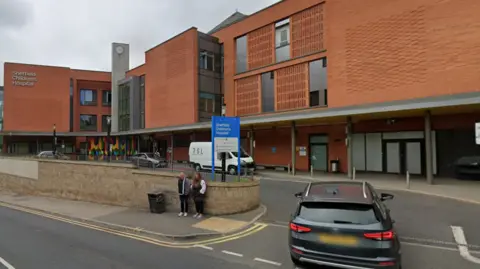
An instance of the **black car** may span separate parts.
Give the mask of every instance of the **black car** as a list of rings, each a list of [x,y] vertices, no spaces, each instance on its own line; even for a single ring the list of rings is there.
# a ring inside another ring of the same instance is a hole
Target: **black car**
[[[391,218],[389,209],[384,205],[383,201],[393,199],[393,195],[385,193],[378,195],[370,184],[366,182],[344,181],[340,182],[326,182],[310,183],[303,192],[294,195],[299,198],[299,203],[290,223],[289,238],[289,246],[292,262],[297,265],[316,264],[336,268],[359,269],[375,269],[380,268],[401,269],[401,246]]]

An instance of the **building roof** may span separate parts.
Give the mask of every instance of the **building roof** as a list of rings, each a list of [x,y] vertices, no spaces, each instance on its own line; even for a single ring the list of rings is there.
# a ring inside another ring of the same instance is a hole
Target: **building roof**
[[[244,19],[249,16],[247,15],[246,15],[237,11],[231,15],[207,33],[210,35],[222,29],[227,27]]]

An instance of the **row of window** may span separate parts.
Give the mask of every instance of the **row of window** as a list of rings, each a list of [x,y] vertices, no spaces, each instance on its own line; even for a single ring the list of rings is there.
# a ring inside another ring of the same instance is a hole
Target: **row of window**
[[[97,115],[81,114],[80,117],[80,130],[83,131],[97,131]],[[108,117],[110,117],[110,115],[102,115],[102,132],[107,132],[108,130]]]
[[[327,58],[321,58],[323,59],[316,60],[309,63],[309,101],[310,107],[324,106],[328,106],[327,97]],[[269,72],[261,74],[261,84],[262,112],[275,112],[275,101],[274,78],[274,72]]]
[[[98,98],[97,97],[97,90],[91,89],[81,89],[80,92],[80,105],[85,106],[96,106]],[[111,106],[111,91],[109,90],[102,90],[102,105],[105,106]]]
[[[290,59],[290,19],[287,18],[275,24],[275,59],[277,63],[285,61]],[[247,71],[247,35],[236,38],[236,73],[241,73]]]

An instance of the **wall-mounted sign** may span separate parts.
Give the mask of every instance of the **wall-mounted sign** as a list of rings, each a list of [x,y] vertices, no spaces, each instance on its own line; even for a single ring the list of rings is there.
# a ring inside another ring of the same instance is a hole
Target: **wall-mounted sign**
[[[29,87],[34,86],[37,81],[37,76],[35,72],[19,72],[15,71],[13,72],[12,73],[12,84],[15,86],[25,86]]]

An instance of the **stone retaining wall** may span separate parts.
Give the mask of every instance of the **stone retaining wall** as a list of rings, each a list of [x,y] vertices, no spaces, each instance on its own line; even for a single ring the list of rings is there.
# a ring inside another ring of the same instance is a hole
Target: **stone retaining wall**
[[[138,170],[133,165],[113,163],[89,162],[53,160],[31,160],[12,158],[0,158],[0,189],[26,195],[38,195],[122,206],[148,208],[147,192],[159,189],[166,193],[167,210],[178,211],[178,202],[176,173],[166,172],[157,172]],[[208,182],[207,196],[205,208],[206,213],[214,215],[231,214],[252,210],[260,205],[260,187],[258,179],[246,182]],[[29,173],[18,173],[6,168],[11,167],[13,162],[16,169],[23,169]],[[24,174],[29,177],[21,176]]]

